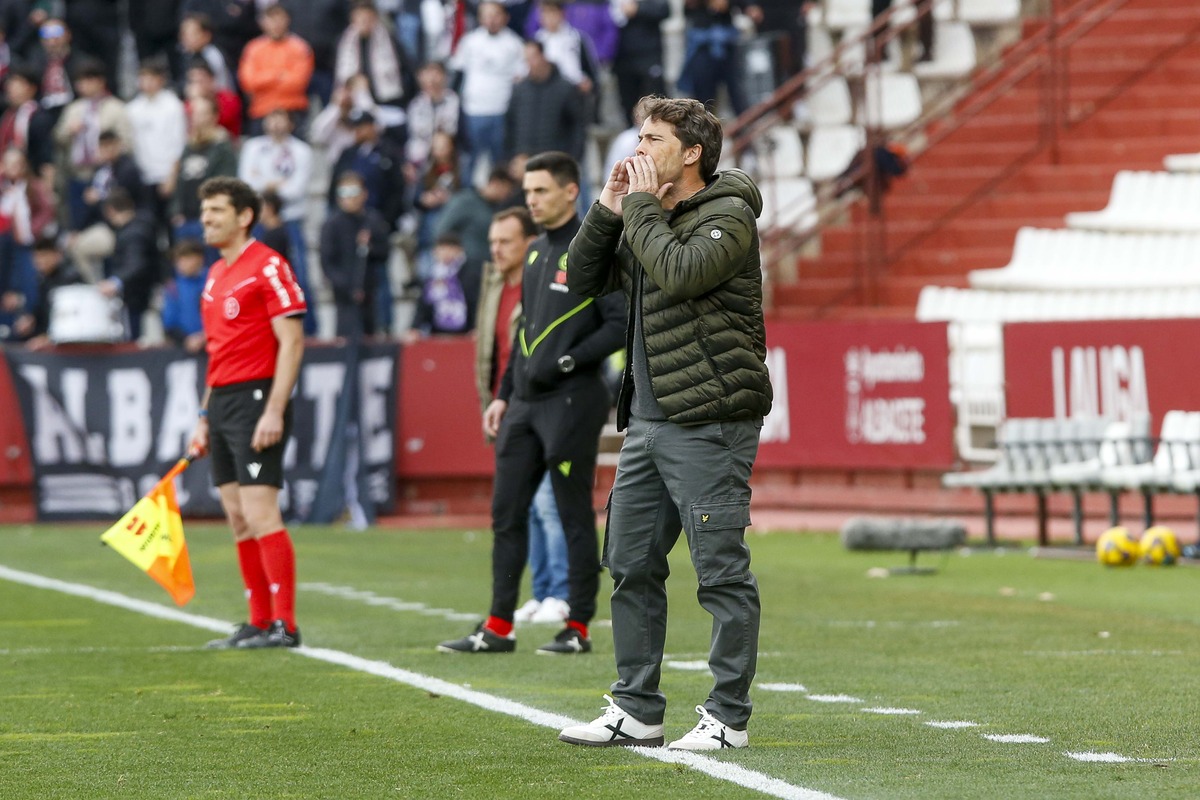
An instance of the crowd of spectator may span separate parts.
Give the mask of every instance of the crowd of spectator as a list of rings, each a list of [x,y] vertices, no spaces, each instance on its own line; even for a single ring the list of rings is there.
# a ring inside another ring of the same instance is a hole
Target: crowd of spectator
[[[417,307],[411,336],[471,330],[487,248],[487,231],[493,213],[520,203],[524,160],[545,150],[562,150],[583,163],[590,131],[629,127],[640,96],[673,91],[715,101],[720,82],[734,111],[744,110],[733,15],[802,32],[800,4],[792,0],[680,0],[687,32],[682,71],[674,88],[664,72],[662,24],[673,11],[669,0],[0,0],[0,155],[0,334],[39,347],[47,342],[50,289],[77,282],[124,303],[128,339],[142,337],[143,315],[160,315],[162,336],[194,351],[204,347],[195,303],[216,253],[204,245],[196,188],[210,177],[237,175],[263,194],[265,209],[254,234],[286,254],[304,290],[333,302],[337,336],[397,332],[390,265],[395,244],[403,241],[411,267],[404,288]],[[311,312],[304,330],[317,333],[317,316]],[[590,198],[585,175],[580,206]]]

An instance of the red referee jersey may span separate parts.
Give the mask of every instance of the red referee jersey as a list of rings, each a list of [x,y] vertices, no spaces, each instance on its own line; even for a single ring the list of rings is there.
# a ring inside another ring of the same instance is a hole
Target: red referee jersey
[[[306,301],[289,264],[280,254],[256,240],[252,240],[231,265],[222,258],[212,265],[201,300],[202,320],[207,339],[208,366],[206,384],[214,387],[273,377],[279,345],[270,322],[277,317],[301,315],[307,311]]]

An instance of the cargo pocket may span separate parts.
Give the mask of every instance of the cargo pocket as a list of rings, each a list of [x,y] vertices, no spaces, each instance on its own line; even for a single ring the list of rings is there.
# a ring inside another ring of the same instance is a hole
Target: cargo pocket
[[[712,586],[739,582],[745,580],[749,574],[750,554],[744,538],[744,530],[750,523],[749,502],[738,499],[728,499],[695,504],[692,508],[692,516],[694,565],[701,585]]]

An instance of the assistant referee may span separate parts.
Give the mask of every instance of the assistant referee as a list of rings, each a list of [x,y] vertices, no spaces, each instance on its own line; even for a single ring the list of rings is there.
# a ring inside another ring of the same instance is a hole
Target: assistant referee
[[[307,309],[305,297],[288,262],[281,255],[249,235],[260,211],[260,198],[247,184],[235,178],[219,177],[206,180],[199,189],[205,243],[219,251],[222,257],[212,266],[200,301],[208,354],[207,387],[191,446],[196,453],[211,452],[212,475],[235,540],[249,607],[249,618],[228,637],[210,642],[208,647],[231,648],[297,647],[302,639],[295,620],[295,562],[293,546],[280,512],[279,492],[283,484],[283,454],[291,425],[290,400],[304,352],[302,321]]]

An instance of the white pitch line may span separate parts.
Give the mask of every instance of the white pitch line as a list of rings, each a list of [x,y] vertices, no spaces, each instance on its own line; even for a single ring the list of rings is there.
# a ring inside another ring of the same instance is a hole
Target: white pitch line
[[[471,704],[483,709],[515,717],[540,726],[556,730],[581,723],[580,721],[467,688],[443,680],[337,650],[302,646],[293,650],[295,654],[380,677]],[[663,762],[683,765],[714,778],[785,800],[843,800],[835,795],[791,784],[779,779],[734,764],[691,752],[639,747],[626,749],[637,754]],[[231,623],[170,608],[165,606],[82,584],[72,583],[0,565],[0,579],[37,588],[50,590],[106,604],[144,615],[223,633],[232,627]]]

